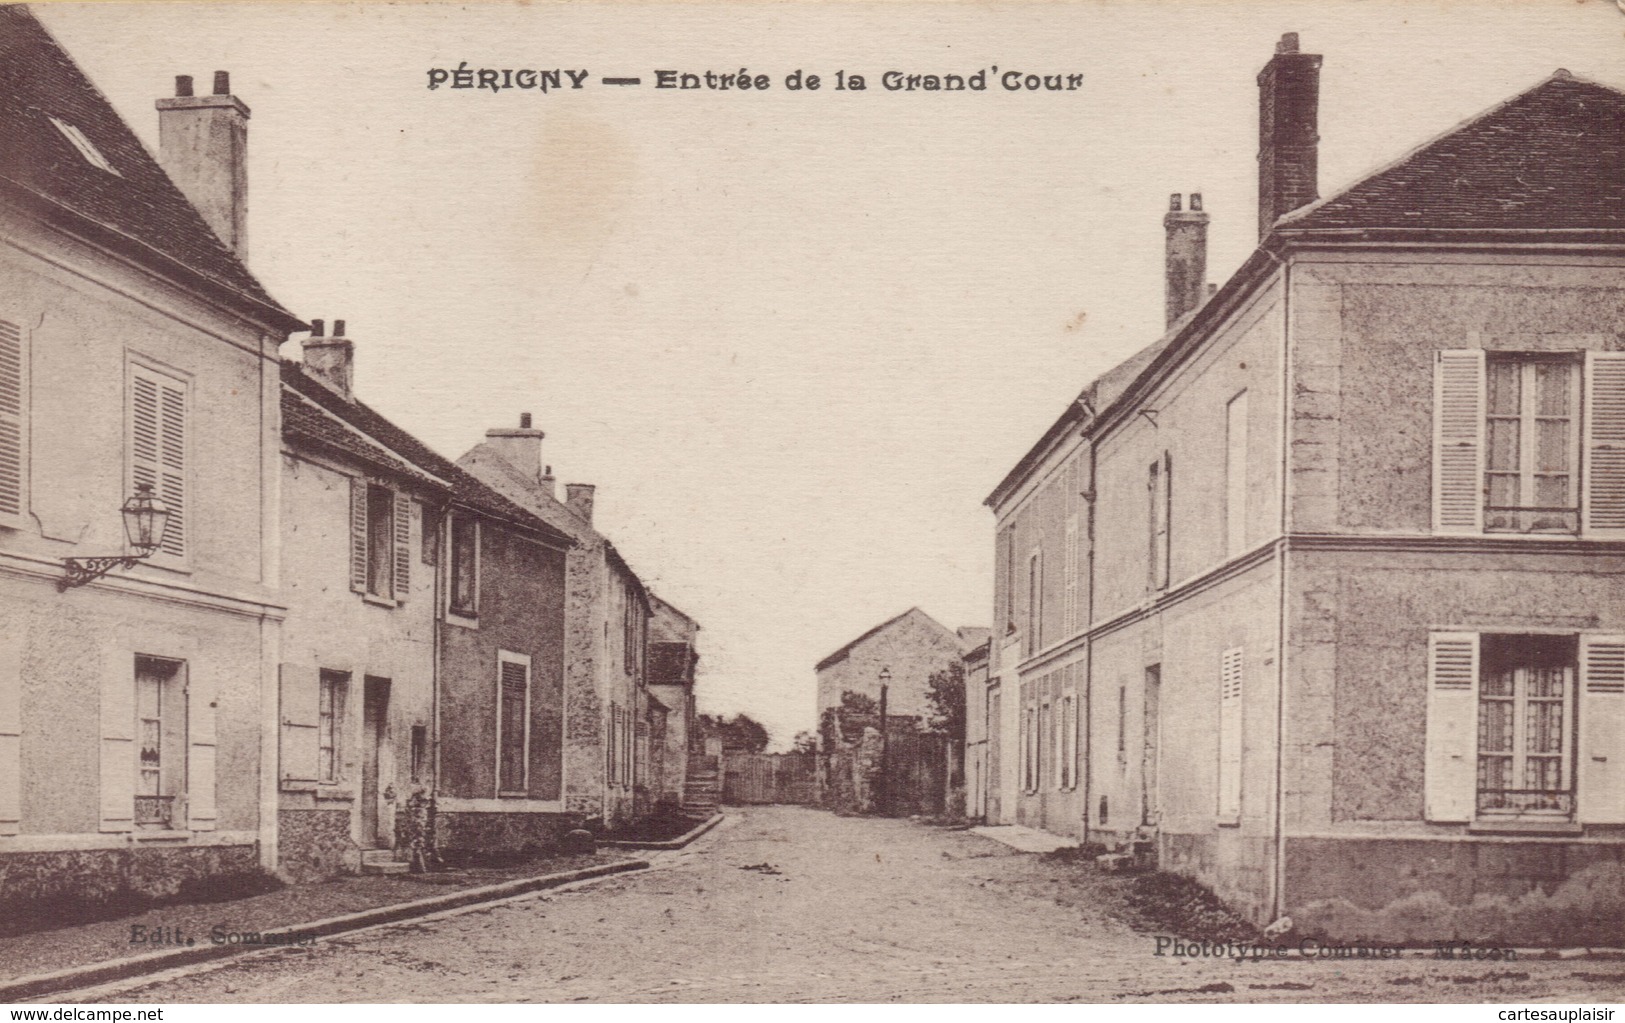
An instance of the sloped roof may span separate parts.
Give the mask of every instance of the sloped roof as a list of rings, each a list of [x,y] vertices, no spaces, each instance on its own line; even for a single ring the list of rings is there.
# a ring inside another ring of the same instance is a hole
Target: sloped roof
[[[294,418],[284,420],[284,431],[332,444],[336,437],[351,446],[343,449],[364,458],[376,458],[381,448],[384,456],[395,459],[412,476],[444,484],[456,501],[477,511],[538,534],[551,543],[565,548],[574,544],[573,539],[494,490],[358,400],[347,400],[304,372],[299,362],[283,361],[281,382],[300,399],[292,403]],[[366,438],[367,442],[324,422],[332,416]],[[285,395],[284,413],[291,407]]]
[[[1302,229],[1401,228],[1505,230],[1590,230],[1625,227],[1625,93],[1559,71],[1530,89],[1448,131],[1333,196],[1283,216],[1276,227]]]
[[[960,638],[954,633],[919,608],[915,606],[871,628],[827,656],[816,664],[815,671],[820,671],[846,658],[854,648],[906,618],[914,615],[918,615],[945,635],[960,643]]]
[[[25,6],[0,5],[0,184],[9,195],[25,202],[51,222],[83,231],[158,274],[246,310],[286,330],[300,330],[305,326],[276,302],[175,186],[113,107]],[[53,117],[76,128],[117,172],[95,167],[53,121]]]

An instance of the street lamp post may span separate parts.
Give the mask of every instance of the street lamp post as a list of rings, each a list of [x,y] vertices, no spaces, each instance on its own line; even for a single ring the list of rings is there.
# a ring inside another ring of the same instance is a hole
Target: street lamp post
[[[880,797],[877,801],[881,813],[889,814],[891,809],[889,767],[888,714],[888,691],[892,675],[888,667],[883,667],[879,674],[880,688],[879,710],[882,745],[880,763]]]

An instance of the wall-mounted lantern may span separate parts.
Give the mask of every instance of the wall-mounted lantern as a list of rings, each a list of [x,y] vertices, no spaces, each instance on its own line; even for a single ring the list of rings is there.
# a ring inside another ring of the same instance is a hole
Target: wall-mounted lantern
[[[68,574],[57,582],[59,591],[86,584],[117,568],[130,568],[157,551],[162,542],[171,512],[168,506],[153,494],[149,483],[138,483],[134,494],[125,501],[121,509],[127,540],[132,553],[116,556],[63,559]]]

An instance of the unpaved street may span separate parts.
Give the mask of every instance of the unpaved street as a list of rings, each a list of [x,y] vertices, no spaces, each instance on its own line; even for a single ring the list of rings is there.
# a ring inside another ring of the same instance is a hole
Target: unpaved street
[[[479,1001],[1355,1001],[1618,1001],[1625,992],[1625,963],[1587,960],[1462,963],[1415,959],[1337,964],[1296,959],[1263,965],[1156,957],[1152,936],[1137,932],[1078,896],[1081,867],[1017,853],[982,837],[907,821],[842,818],[808,808],[768,807],[733,811],[721,826],[682,852],[657,855],[655,870],[438,920],[398,925],[320,942],[314,948],[280,950],[102,997],[119,1000],[208,1002]]]

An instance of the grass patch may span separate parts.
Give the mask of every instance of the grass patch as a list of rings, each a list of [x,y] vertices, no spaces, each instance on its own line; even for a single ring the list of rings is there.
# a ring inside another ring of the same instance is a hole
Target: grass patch
[[[1262,937],[1261,931],[1248,920],[1232,911],[1206,886],[1187,876],[1159,871],[1134,877],[1129,883],[1125,895],[1129,907],[1144,929],[1162,933],[1175,934],[1187,939],[1215,941],[1256,941]]]

